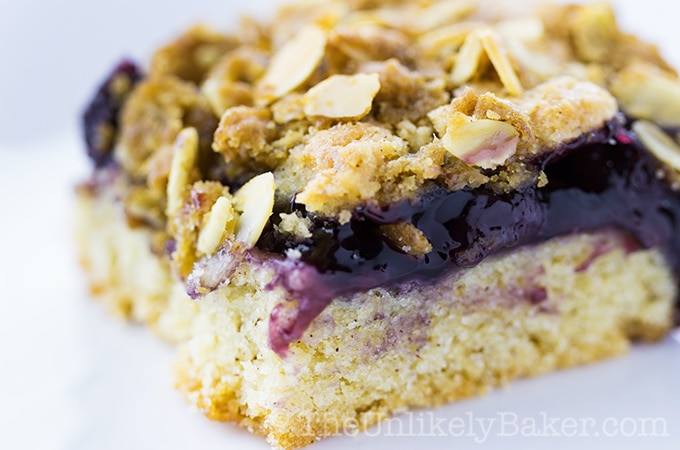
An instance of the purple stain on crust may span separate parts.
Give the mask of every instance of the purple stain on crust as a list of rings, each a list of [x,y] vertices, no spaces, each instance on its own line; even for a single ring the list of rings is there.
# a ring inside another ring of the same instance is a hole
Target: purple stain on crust
[[[635,239],[631,249],[664,246],[668,260],[677,272],[680,265],[680,196],[655,175],[660,163],[641,145],[622,118],[608,122],[603,129],[588,134],[551,152],[549,159],[536,163],[547,175],[549,184],[541,188],[530,187],[507,193],[499,193],[483,187],[452,192],[437,187],[414,203],[398,203],[385,208],[366,207],[357,209],[351,221],[343,225],[309,216],[314,222],[313,237],[303,242],[290,242],[269,227],[257,244],[260,249],[281,255],[293,249],[303,256],[298,260],[277,260],[273,265],[276,275],[269,288],[281,286],[295,304],[275,309],[270,320],[270,339],[273,349],[280,355],[285,354],[289,344],[298,340],[311,321],[335,298],[378,287],[393,288],[405,282],[429,283],[446,273],[475,265],[487,257],[523,245],[535,244],[559,236],[611,227],[628,233]],[[380,225],[408,220],[424,233],[435,249],[423,258],[416,258],[391,247],[379,230]],[[528,302],[543,303],[548,294],[539,286],[525,293]],[[293,209],[305,214],[301,205],[292,205]]]
[[[495,286],[477,287],[467,290],[459,297],[452,296],[451,305],[456,305],[464,310],[471,312],[475,312],[481,307],[497,307],[511,309],[521,305],[531,305],[538,306],[540,312],[551,312],[552,307],[547,289],[541,283],[537,276],[529,276],[524,278],[516,280],[516,284],[512,284],[501,287]]]
[[[177,248],[177,241],[174,239],[168,239],[164,244],[164,252],[166,256],[170,258]]]
[[[190,193],[190,203],[192,211],[196,211],[200,210],[207,200],[208,199],[207,194],[203,191],[195,189],[192,189]]]
[[[600,257],[608,253],[613,250],[612,242],[606,241],[599,241],[594,243],[593,250],[586,260],[574,269],[577,273],[584,272],[588,270],[591,265]]]
[[[545,287],[538,286],[529,292],[529,299],[532,304],[536,305],[540,304],[544,302],[548,299],[548,293]]]
[[[95,96],[87,107],[83,115],[83,131],[88,155],[96,167],[103,167],[111,161],[111,154],[114,147],[118,128],[118,115],[129,94],[134,86],[142,77],[141,72],[135,64],[128,60],[123,60],[117,65],[109,76],[99,88]]]
[[[298,341],[309,325],[335,297],[343,294],[342,290],[326,285],[314,266],[290,259],[284,260],[273,260],[271,263],[277,275],[267,287],[269,289],[283,287],[287,294],[287,300],[297,302],[289,305],[280,304],[275,307],[270,316],[269,325],[269,339],[271,348],[281,356],[285,355],[291,342]]]
[[[385,332],[384,337],[377,345],[366,343],[365,351],[375,356],[379,356],[394,348],[408,348],[417,351],[424,347],[428,341],[428,328],[431,322],[428,309],[423,305],[417,312],[409,314],[401,314],[393,319],[388,319]]]
[[[616,241],[612,241],[611,238],[599,240],[593,243],[593,250],[586,260],[574,269],[577,273],[586,272],[594,262],[600,257],[605,255],[615,249],[623,249],[626,255],[633,253],[641,249],[641,246],[634,236],[627,232],[612,230],[614,236]]]

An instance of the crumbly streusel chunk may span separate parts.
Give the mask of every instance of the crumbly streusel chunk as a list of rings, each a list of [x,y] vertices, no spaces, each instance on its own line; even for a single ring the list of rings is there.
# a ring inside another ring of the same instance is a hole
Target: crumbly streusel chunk
[[[534,162],[562,144],[597,129],[623,109],[631,117],[674,127],[680,114],[680,85],[676,74],[662,59],[655,48],[620,31],[609,4],[555,6],[530,13],[517,10],[511,15],[470,1],[448,0],[418,2],[361,0],[353,1],[302,1],[285,6],[268,25],[243,20],[238,38],[201,27],[193,28],[155,54],[147,78],[136,86],[122,110],[115,158],[137,185],[125,195],[129,217],[163,228],[177,241],[190,241],[194,259],[201,224],[193,220],[195,230],[180,237],[162,212],[175,200],[166,198],[177,136],[186,128],[196,129],[199,145],[184,190],[199,181],[218,184],[233,193],[248,180],[264,172],[273,172],[277,201],[301,203],[310,214],[347,222],[357,208],[415,199],[433,186],[454,190],[483,186],[500,191],[550,183]],[[641,132],[663,152],[673,147],[643,124]],[[304,226],[287,217],[277,226],[305,236]],[[410,231],[398,226],[395,242],[402,242]],[[428,246],[414,241],[403,246],[424,249]],[[185,211],[193,210],[188,196],[182,203]],[[180,273],[187,273],[190,264],[182,261]],[[202,247],[215,246],[205,237]]]

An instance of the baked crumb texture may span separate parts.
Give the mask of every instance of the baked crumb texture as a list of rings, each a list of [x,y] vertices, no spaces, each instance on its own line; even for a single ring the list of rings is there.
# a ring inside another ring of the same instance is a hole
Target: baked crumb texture
[[[153,237],[147,229],[129,229],[121,206],[115,203],[110,192],[98,193],[81,192],[78,205],[81,260],[88,273],[92,292],[115,312],[148,324],[163,337],[178,344],[177,385],[189,401],[213,420],[233,421],[265,437],[273,447],[288,449],[304,446],[357,422],[362,429],[405,407],[429,407],[483,393],[518,377],[532,376],[625,353],[632,339],[656,340],[672,327],[671,317],[678,287],[659,249],[629,251],[627,237],[613,230],[560,238],[486,260],[473,269],[445,277],[428,286],[405,286],[399,290],[376,289],[334,302],[313,321],[301,341],[293,344],[285,358],[280,358],[269,346],[268,320],[274,306],[287,303],[281,290],[264,289],[274,274],[260,264],[241,264],[226,285],[196,302],[187,297],[184,284],[171,276],[168,261],[150,251]]]
[[[268,317],[278,305],[289,305],[281,288],[266,289],[274,274],[253,248],[273,213],[278,232],[301,240],[311,236],[308,216],[275,212],[275,205],[295,200],[310,215],[346,223],[357,208],[413,200],[434,184],[452,191],[483,186],[497,193],[551,183],[534,163],[565,143],[598,129],[623,110],[640,140],[664,165],[658,174],[677,188],[680,170],[680,146],[669,130],[680,130],[680,85],[676,72],[663,61],[656,48],[620,31],[608,3],[508,9],[488,1],[308,0],[284,6],[268,24],[244,18],[233,36],[196,26],[155,53],[143,77],[130,69],[109,86],[115,114],[90,137],[96,144],[97,169],[90,184],[79,189],[78,232],[82,263],[89,275],[92,293],[120,315],[149,325],[179,346],[178,387],[212,419],[234,421],[264,436],[276,447],[292,449],[333,433],[350,418],[366,427],[400,408],[435,405],[476,394],[520,376],[529,376],[618,354],[635,338],[657,339],[670,329],[676,285],[659,249],[632,250],[624,235],[614,230],[564,237],[514,251],[423,285],[405,284],[398,289],[378,289],[337,300],[324,310],[282,360],[268,345]],[[409,222],[382,226],[385,239],[419,258],[433,249],[425,236]],[[206,285],[200,261],[227,254],[220,285]],[[198,276],[197,282],[190,301],[186,290]]]

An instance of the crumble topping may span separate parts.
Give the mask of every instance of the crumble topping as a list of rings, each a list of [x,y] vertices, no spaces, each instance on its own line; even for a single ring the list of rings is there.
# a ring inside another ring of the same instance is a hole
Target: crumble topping
[[[380,77],[380,89],[375,100],[373,116],[376,121],[393,125],[405,120],[416,122],[425,117],[429,111],[449,101],[451,95],[446,91],[447,83],[445,79],[423,73],[412,71],[395,59],[390,59],[384,62],[365,63],[358,69],[365,73],[369,72],[378,73]]]
[[[554,148],[561,143],[575,139],[587,132],[599,127],[603,117],[613,117],[618,111],[616,99],[605,90],[595,84],[588,82],[579,81],[571,77],[566,76],[556,78],[540,85],[528,92],[521,102],[521,109],[527,114],[540,147],[547,149]]]
[[[219,126],[215,133],[212,146],[214,150],[222,154],[226,162],[238,166],[243,166],[255,169],[259,167],[275,167],[283,161],[287,156],[284,149],[275,149],[272,144],[277,134],[277,124],[273,121],[271,111],[267,109],[245,106],[235,106],[225,111],[221,118]]]
[[[167,228],[171,236],[175,236],[176,242],[173,260],[180,276],[185,277],[192,271],[194,263],[202,256],[212,256],[224,242],[238,242],[240,248],[250,248],[256,244],[273,211],[276,187],[272,172],[267,172],[254,177],[241,187],[232,195],[227,187],[216,181],[197,181],[192,184],[188,181],[193,179],[190,170],[192,160],[196,158],[197,144],[197,135],[194,129],[188,128],[181,131],[177,139],[168,186],[168,199],[166,213],[169,220]]]
[[[500,36],[492,29],[480,26],[468,33],[460,49],[450,80],[457,85],[461,85],[470,80],[479,72],[483,57],[486,55],[494,68],[503,86],[511,96],[522,96],[523,88],[509,59],[507,50],[502,44]]]
[[[229,189],[218,182],[212,181],[198,181],[186,187],[182,197],[183,201],[181,209],[177,211],[177,215],[168,217],[168,225],[169,235],[173,237],[175,241],[174,250],[171,255],[171,261],[177,274],[184,280],[192,272],[194,265],[200,258],[199,250],[197,244],[201,230],[205,230],[207,224],[211,218],[209,214],[217,201],[221,198],[231,199]],[[224,243],[234,242],[233,236],[227,235]],[[225,223],[225,235],[228,230]]]
[[[240,45],[239,40],[202,26],[195,26],[187,31],[173,42],[158,50],[153,56],[149,69],[150,77],[161,77],[169,75],[194,83],[200,83],[211,68],[228,52],[235,49]]]
[[[326,130],[318,130],[304,146],[300,146],[292,150],[290,156],[279,171],[282,191],[295,195],[296,202],[302,203],[311,211],[327,211],[336,214],[344,223],[351,217],[352,205],[365,204],[380,195],[398,198],[407,187],[409,173],[403,173],[410,167],[403,167],[404,158],[408,153],[408,144],[382,127],[361,123],[336,125]],[[306,177],[303,190],[298,190],[300,176]],[[417,164],[420,154],[413,154],[410,162]],[[429,164],[419,169],[429,170]],[[431,170],[430,178],[438,171]],[[403,183],[399,183],[399,178],[404,178]],[[420,167],[412,167],[416,172]],[[429,175],[422,172],[422,177]]]
[[[166,147],[172,146],[180,131],[185,127],[204,128],[212,114],[207,101],[196,89],[195,85],[171,75],[150,77],[138,84],[130,95],[121,113],[120,141],[114,155],[116,160],[131,177],[145,179],[148,174],[156,153],[164,153]],[[204,138],[199,144],[205,152],[209,146],[213,136],[199,136]],[[163,178],[164,174],[155,174],[155,178]]]
[[[286,234],[298,239],[311,238],[312,234],[311,229],[313,224],[309,217],[305,217],[298,211],[291,213],[279,213],[280,222],[275,227],[279,233]]]
[[[536,162],[561,145],[600,128],[622,109],[630,118],[639,119],[633,130],[666,167],[661,172],[677,180],[679,145],[666,128],[680,126],[680,86],[677,75],[661,58],[655,48],[619,30],[610,4],[551,6],[527,15],[520,11],[510,16],[470,0],[372,0],[330,1],[304,0],[284,7],[268,25],[244,19],[237,37],[196,26],[153,55],[146,79],[127,88],[121,112],[110,102],[106,105],[116,119],[98,120],[102,145],[89,143],[92,154],[107,153],[98,147],[115,146],[113,157],[129,181],[122,195],[128,217],[156,228],[166,227],[167,237],[176,241],[173,260],[180,275],[186,277],[200,258],[216,258],[223,246],[254,246],[272,214],[274,202],[296,202],[312,215],[347,224],[358,209],[415,200],[434,187],[455,191],[483,187],[498,193],[551,183]],[[394,223],[381,231],[395,246],[412,255],[425,255],[432,246],[412,223]],[[277,229],[302,239],[310,236],[310,225],[296,213],[278,213]]]
[[[208,78],[203,81],[200,87],[202,93],[208,100],[215,115],[219,117],[231,107],[242,106],[253,106],[254,102],[252,85],[264,75],[269,57],[267,53],[255,46],[241,46],[228,53],[210,70]]]

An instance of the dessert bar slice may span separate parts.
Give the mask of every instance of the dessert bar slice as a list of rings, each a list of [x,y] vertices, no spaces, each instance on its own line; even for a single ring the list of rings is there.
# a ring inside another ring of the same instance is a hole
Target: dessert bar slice
[[[121,61],[98,91],[84,116],[86,145],[93,164],[92,176],[77,188],[79,251],[92,293],[114,312],[148,325],[178,347],[177,384],[188,400],[214,420],[233,421],[265,437],[276,448],[293,449],[353,426],[365,428],[404,408],[433,406],[482,393],[509,381],[622,354],[634,339],[659,340],[674,326],[680,263],[680,82],[654,47],[621,31],[608,4],[545,6],[523,13],[469,0],[387,1],[309,1],[284,5],[269,23],[244,20],[233,36],[197,26],[156,52],[147,66]]]

